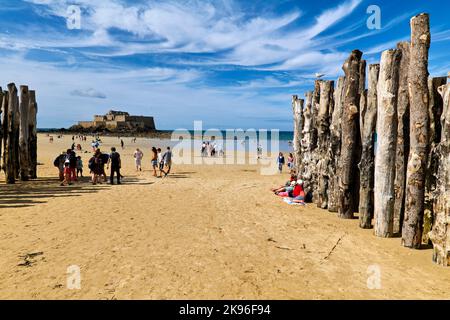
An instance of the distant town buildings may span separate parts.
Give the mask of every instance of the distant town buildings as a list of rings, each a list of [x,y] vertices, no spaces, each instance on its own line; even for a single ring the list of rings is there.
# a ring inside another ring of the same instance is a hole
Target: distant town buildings
[[[78,122],[78,125],[85,129],[96,128],[105,128],[111,130],[156,130],[154,119],[153,117],[145,116],[132,116],[127,112],[110,110],[107,114],[103,115],[95,115],[93,121],[82,121]]]

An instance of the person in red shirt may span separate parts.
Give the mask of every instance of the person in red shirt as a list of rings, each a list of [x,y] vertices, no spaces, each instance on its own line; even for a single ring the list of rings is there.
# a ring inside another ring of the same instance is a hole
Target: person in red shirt
[[[296,185],[292,193],[292,201],[295,203],[300,203],[304,204],[305,198],[305,194],[303,188],[303,182],[302,180],[298,180]]]

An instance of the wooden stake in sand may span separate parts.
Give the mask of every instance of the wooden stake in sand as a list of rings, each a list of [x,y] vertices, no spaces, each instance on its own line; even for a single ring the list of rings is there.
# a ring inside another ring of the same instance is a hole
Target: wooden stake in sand
[[[303,151],[302,158],[301,167],[299,171],[300,176],[304,181],[304,188],[305,194],[312,194],[314,189],[313,172],[314,171],[313,156],[312,152],[313,148],[313,135],[314,119],[312,102],[313,92],[307,92],[305,95],[306,99],[305,102],[304,117],[303,140],[302,145]]]
[[[427,244],[429,243],[428,233],[430,232],[433,220],[434,211],[433,204],[434,202],[433,195],[436,188],[436,177],[438,173],[439,159],[437,152],[437,148],[441,140],[441,118],[443,111],[443,101],[442,96],[438,93],[438,88],[445,85],[447,82],[447,77],[438,77],[436,78],[429,78],[428,82],[429,98],[429,115],[430,119],[429,134],[429,144],[430,150],[427,163],[425,187],[425,197],[423,230],[422,243]]]
[[[346,147],[341,149],[341,154],[339,164],[339,202],[338,213],[341,218],[351,219],[354,217],[355,205],[355,200],[354,195],[358,193],[359,189],[355,180],[357,169],[358,144],[359,134],[358,130],[359,114],[359,84],[362,52],[358,50],[354,50],[344,64],[343,69],[345,73],[344,96],[342,118],[342,146]]]
[[[6,178],[6,182],[9,184],[14,184],[16,180],[16,166],[15,161],[17,160],[16,153],[16,118],[18,106],[17,88],[14,83],[8,84],[7,113],[7,120],[4,124],[6,127],[7,134],[5,135],[4,158],[4,167]]]
[[[329,178],[328,197],[328,210],[331,212],[338,212],[339,184],[339,177],[336,173],[341,149],[341,118],[343,106],[343,93],[345,77],[339,77],[337,83],[336,89],[334,92],[334,106],[331,119],[330,132],[330,140],[329,147],[330,157],[329,170],[331,174]]]
[[[397,99],[399,79],[399,73],[401,54],[401,50],[388,50],[383,52],[380,65],[380,72],[377,89],[378,95],[377,122],[377,148],[375,160],[374,206],[375,230],[375,235],[379,237],[393,237],[394,202],[395,198],[394,192],[395,172],[396,147],[397,143],[397,128],[398,124],[397,113]]]
[[[402,245],[406,247],[417,248],[421,247],[424,207],[424,201],[426,168],[429,150],[428,145],[428,128],[429,124],[428,105],[428,55],[430,44],[430,35],[429,14],[421,14],[411,19],[411,42],[409,76],[410,116],[410,153],[408,161],[405,206],[405,215],[402,234]]]
[[[294,95],[292,99],[292,105],[294,117],[294,135],[293,144],[294,148],[295,166],[298,173],[301,167],[302,157],[302,135],[304,119],[303,116],[304,99],[298,99],[298,95]]]
[[[6,174],[6,164],[5,166],[6,160],[5,162],[6,156],[6,147],[8,136],[8,93],[7,91],[3,91],[2,106],[1,104],[2,114],[2,126],[1,128],[3,140],[2,143],[2,159],[1,168]]]
[[[0,167],[1,169],[2,159],[2,154],[3,136],[3,124],[2,126],[3,120],[2,121],[3,110],[2,106],[3,100],[3,96],[4,94],[2,89],[0,86]]]
[[[437,153],[439,160],[439,166],[436,184],[436,188],[433,194],[435,198],[434,205],[434,221],[432,230],[429,235],[433,245],[433,261],[438,264],[445,266],[450,266],[450,231],[449,227],[450,213],[450,83],[439,88],[439,92],[442,96],[444,101],[444,107],[441,119],[442,129],[442,136],[441,141],[437,149]]]
[[[318,154],[317,178],[318,199],[317,206],[325,210],[328,206],[328,184],[330,172],[329,171],[329,164],[330,158],[329,154],[330,132],[330,118],[332,113],[334,101],[333,97],[334,91],[334,81],[322,81],[319,83],[320,91],[320,100],[317,120],[318,140],[317,156]]]
[[[360,126],[362,142],[362,150],[361,161],[359,165],[360,173],[360,200],[359,204],[360,224],[360,228],[368,229],[372,227],[372,220],[374,212],[374,194],[373,190],[374,186],[374,157],[374,143],[377,114],[377,89],[380,66],[379,64],[373,64],[369,66],[369,75],[368,88],[367,92],[361,96],[361,101],[366,103],[365,109],[361,102]]]
[[[19,153],[20,173],[20,177],[22,181],[28,181],[30,172],[29,153],[29,123],[28,119],[29,105],[29,91],[27,86],[20,86],[20,97],[19,112],[20,116],[19,145]]]
[[[399,85],[397,101],[397,116],[398,120],[397,135],[396,158],[396,167],[394,187],[395,195],[393,225],[393,233],[397,235],[401,234],[402,226],[404,215],[406,177],[406,173],[409,151],[409,134],[410,118],[409,114],[410,110],[409,104],[408,77],[410,58],[410,42],[401,42],[396,46],[401,52],[401,57],[399,73]]]
[[[30,179],[37,179],[37,113],[38,109],[36,99],[36,95],[34,90],[30,90],[29,93],[28,119],[29,143],[29,150],[30,172]]]

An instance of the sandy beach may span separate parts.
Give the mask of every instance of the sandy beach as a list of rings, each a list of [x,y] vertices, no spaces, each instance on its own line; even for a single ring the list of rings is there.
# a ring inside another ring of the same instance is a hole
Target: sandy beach
[[[130,138],[125,138],[125,150],[118,150],[122,156],[124,184],[120,186],[100,185],[93,186],[87,179],[72,186],[60,187],[52,160],[71,144],[71,135],[50,143],[42,133],[38,144],[39,180],[5,186],[3,172],[0,177],[0,299],[385,299],[448,299],[450,292],[450,271],[431,262],[431,250],[410,250],[400,246],[400,239],[382,239],[373,236],[373,230],[359,230],[357,220],[346,221],[309,203],[306,207],[289,206],[268,190],[288,179],[288,174],[267,176],[260,175],[258,165],[177,165],[167,179],[155,179],[150,170],[150,145],[141,138],[133,145]],[[73,265],[79,266],[81,271],[81,288],[73,291],[67,288],[67,268]],[[144,172],[136,172],[132,155],[136,146],[144,150]],[[367,283],[374,266],[381,272],[380,289],[370,289]],[[104,138],[103,150],[109,150],[112,145],[119,146],[118,138]],[[89,153],[82,153],[86,176],[88,173],[87,164],[90,154],[89,140],[82,145]],[[167,145],[161,140],[160,147]]]

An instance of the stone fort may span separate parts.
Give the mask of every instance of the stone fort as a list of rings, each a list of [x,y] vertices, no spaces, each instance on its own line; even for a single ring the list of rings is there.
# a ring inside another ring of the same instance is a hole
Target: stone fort
[[[90,128],[94,128],[103,127],[112,130],[122,129],[129,130],[139,129],[150,130],[156,130],[154,119],[153,117],[143,116],[131,116],[128,112],[116,111],[110,110],[107,114],[103,115],[95,115],[93,121],[80,121],[78,125],[86,129]]]

